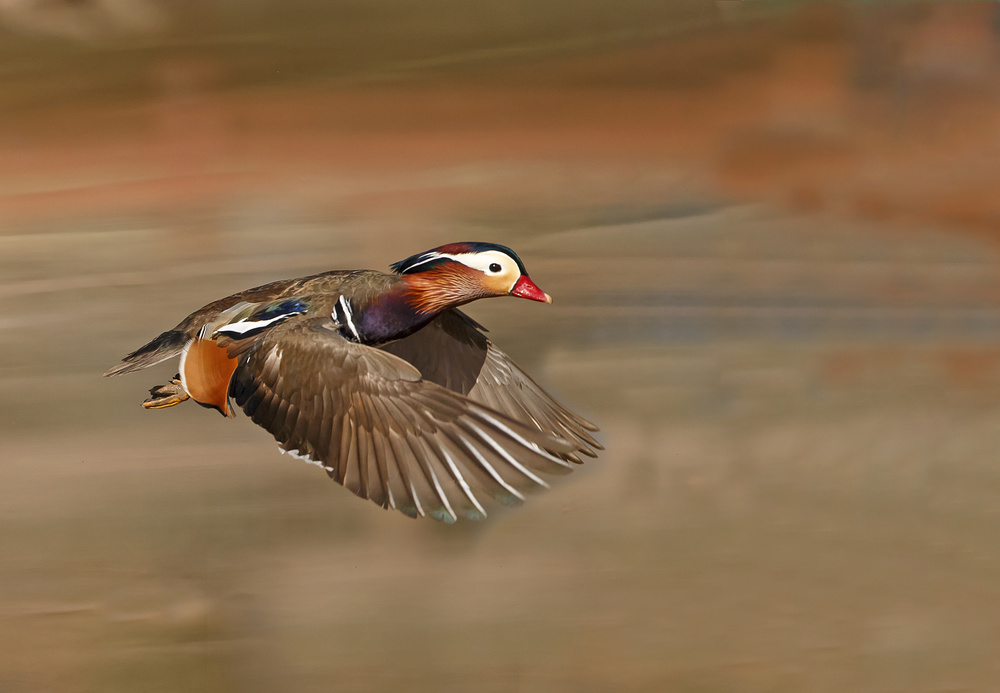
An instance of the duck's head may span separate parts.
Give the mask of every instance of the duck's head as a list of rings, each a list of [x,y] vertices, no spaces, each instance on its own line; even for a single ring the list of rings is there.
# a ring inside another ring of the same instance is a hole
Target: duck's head
[[[465,242],[444,245],[410,257],[391,265],[392,270],[404,276],[408,286],[408,296],[419,312],[432,313],[448,307],[460,305],[481,298],[510,295],[551,304],[552,299],[530,279],[521,261],[513,250],[498,244],[478,242]]]

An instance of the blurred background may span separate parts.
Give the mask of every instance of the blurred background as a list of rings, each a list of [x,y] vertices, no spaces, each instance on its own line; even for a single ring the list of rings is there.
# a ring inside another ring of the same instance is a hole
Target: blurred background
[[[815,2],[364,0],[0,0],[0,692],[103,691],[692,691],[988,691],[1000,684],[1000,194],[1000,7],[997,3]],[[111,381],[99,375],[117,360],[208,301],[266,281],[336,268],[383,267],[416,252],[457,239],[512,245],[555,304],[483,301],[468,310],[502,347],[563,401],[600,424],[607,452],[548,493],[480,524],[413,521],[358,500],[315,468],[281,456],[266,431],[190,405],[152,413],[139,408],[148,388],[176,372],[174,363]]]

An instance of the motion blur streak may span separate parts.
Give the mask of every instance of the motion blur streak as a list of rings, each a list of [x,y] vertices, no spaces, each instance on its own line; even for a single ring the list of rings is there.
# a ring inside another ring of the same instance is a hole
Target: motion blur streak
[[[996,3],[598,2],[207,0],[0,0],[0,692],[265,691],[988,691],[1000,683],[1000,310],[1000,6]],[[209,300],[264,281],[340,267],[378,267],[456,238],[513,246],[555,303],[485,302],[469,310],[526,369],[601,427],[607,454],[522,508],[451,528],[407,520],[357,500],[313,467],[281,456],[265,431],[190,406],[152,413],[139,408],[148,386],[174,375],[168,364],[145,380],[99,378],[121,355]]]

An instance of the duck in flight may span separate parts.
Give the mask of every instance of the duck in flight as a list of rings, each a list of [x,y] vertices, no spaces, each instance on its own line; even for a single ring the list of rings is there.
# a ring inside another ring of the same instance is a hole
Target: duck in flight
[[[461,517],[484,519],[483,493],[509,506],[525,501],[525,492],[548,487],[547,477],[564,474],[603,447],[592,437],[598,427],[558,403],[483,334],[485,329],[456,308],[480,298],[510,295],[547,303],[552,299],[530,279],[519,257],[509,248],[493,243],[467,242],[443,245],[393,264],[389,273],[372,270],[339,270],[257,286],[208,304],[135,351],[103,375],[116,377],[180,356],[179,374],[167,384],[152,388],[144,408],[163,409],[189,400],[234,417],[234,404],[277,439],[281,451],[322,467],[329,476],[359,496],[412,517],[427,516],[450,523]]]

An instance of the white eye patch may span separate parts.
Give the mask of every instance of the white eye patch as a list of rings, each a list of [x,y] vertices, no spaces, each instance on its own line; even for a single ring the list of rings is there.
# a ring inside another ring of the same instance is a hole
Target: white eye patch
[[[513,260],[504,253],[492,250],[475,253],[447,254],[448,253],[431,252],[422,257],[420,261],[410,266],[406,271],[410,272],[420,265],[440,259],[447,258],[488,274],[496,275],[515,267]],[[491,265],[500,265],[500,270],[491,269]]]
[[[492,250],[476,253],[468,253],[452,255],[447,256],[472,268],[488,274],[496,275],[509,270],[515,268],[514,261],[507,255],[499,251]],[[499,270],[490,267],[495,265],[499,265]]]
[[[514,271],[519,276],[519,271],[514,260],[507,255],[499,251],[490,250],[473,253],[465,253],[453,254],[431,251],[421,256],[419,260],[406,268],[406,273],[411,273],[419,266],[442,259],[449,259],[460,263],[489,275],[498,275]]]

